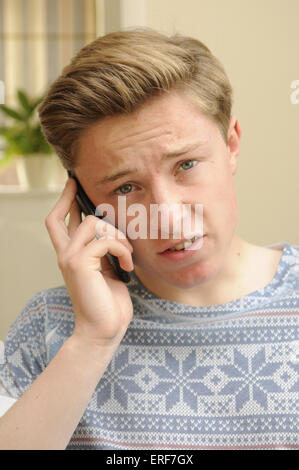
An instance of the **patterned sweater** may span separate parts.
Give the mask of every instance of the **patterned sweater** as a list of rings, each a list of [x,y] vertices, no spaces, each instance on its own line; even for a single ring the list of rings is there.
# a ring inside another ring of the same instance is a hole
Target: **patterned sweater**
[[[120,345],[99,383],[66,449],[156,449],[290,449],[299,448],[298,418],[299,404],[299,348],[298,325],[299,301],[299,247],[284,242],[271,247],[284,250],[275,276],[267,286],[239,299],[217,306],[190,306],[159,298],[144,287],[134,273],[128,286],[134,307],[134,316]],[[71,301],[65,286],[40,291],[30,300],[11,327],[0,356],[0,395],[17,399],[46,367],[75,327]]]

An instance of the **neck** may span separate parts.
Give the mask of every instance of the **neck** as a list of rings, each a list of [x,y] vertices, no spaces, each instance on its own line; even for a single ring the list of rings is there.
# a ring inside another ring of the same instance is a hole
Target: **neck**
[[[275,274],[281,255],[281,252],[275,250],[257,246],[247,242],[234,235],[228,250],[225,256],[219,257],[210,262],[210,270],[209,275],[197,282],[191,287],[181,287],[174,283],[171,283],[172,279],[168,279],[166,275],[159,277],[159,274],[149,272],[135,265],[135,271],[137,276],[145,287],[159,297],[168,300],[188,305],[201,306],[210,306],[223,304],[237,299],[267,285],[272,279]],[[198,273],[201,267],[199,263]]]

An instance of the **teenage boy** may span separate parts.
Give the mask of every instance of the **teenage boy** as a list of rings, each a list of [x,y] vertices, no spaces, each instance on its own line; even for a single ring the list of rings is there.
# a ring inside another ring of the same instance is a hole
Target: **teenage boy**
[[[75,197],[77,188],[75,179],[69,179],[59,200],[45,220],[66,285],[37,293],[25,307],[9,331],[0,370],[0,393],[17,401],[0,420],[0,447],[17,449],[261,449],[298,447],[298,353],[299,247],[283,242],[271,247],[256,246],[236,235],[238,212],[233,178],[237,170],[241,132],[237,118],[231,114],[231,86],[222,67],[206,46],[197,40],[179,36],[167,37],[153,31],[133,31],[110,34],[98,39],[81,50],[50,88],[40,108],[40,117],[44,132],[66,168],[73,172],[95,207],[107,202],[118,215],[118,196],[126,197],[127,208],[137,203],[144,208],[150,226],[150,207],[155,206],[189,205],[194,225],[196,203],[203,206],[203,231],[176,238],[174,228],[180,213],[171,210],[168,214],[169,234],[165,239],[159,225],[158,238],[122,238],[119,228],[90,215],[82,220]],[[119,279],[106,257],[107,252],[117,257],[122,268],[131,274],[128,285]],[[126,228],[133,219],[132,212],[127,212]]]

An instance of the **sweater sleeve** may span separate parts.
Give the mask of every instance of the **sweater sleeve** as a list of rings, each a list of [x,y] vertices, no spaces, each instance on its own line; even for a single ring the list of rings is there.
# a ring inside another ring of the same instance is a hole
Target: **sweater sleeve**
[[[5,342],[0,344],[0,416],[19,398],[45,368],[46,364],[45,321],[47,312],[47,308],[43,292],[41,291],[33,296],[25,306],[9,329]]]

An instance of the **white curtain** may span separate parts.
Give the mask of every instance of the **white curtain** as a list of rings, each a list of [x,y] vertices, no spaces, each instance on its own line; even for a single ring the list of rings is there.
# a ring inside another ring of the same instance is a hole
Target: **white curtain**
[[[16,102],[16,89],[23,89],[33,97],[43,94],[49,85],[60,73],[62,69],[79,49],[96,38],[97,34],[97,27],[96,22],[99,18],[99,0],[0,0],[0,102],[14,106]],[[0,185],[19,184],[16,174],[15,163],[0,173]],[[0,138],[0,159],[4,146],[4,141]],[[0,127],[4,122],[4,116],[0,113]]]
[[[7,104],[13,104],[16,90],[21,88],[34,95],[43,93],[49,84],[58,76],[62,69],[69,61],[72,56],[85,44],[96,38],[96,0],[0,0],[0,79],[5,83],[5,96]]]

